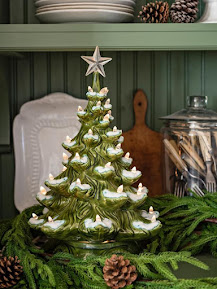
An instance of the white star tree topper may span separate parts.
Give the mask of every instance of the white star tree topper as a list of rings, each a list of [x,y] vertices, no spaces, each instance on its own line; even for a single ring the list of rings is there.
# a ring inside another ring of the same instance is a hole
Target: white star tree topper
[[[101,57],[99,48],[100,47],[96,46],[93,56],[81,56],[82,59],[86,61],[89,65],[88,70],[87,68],[86,76],[87,76],[92,73],[96,72],[100,73],[103,77],[105,77],[105,73],[104,68],[103,66],[112,60],[112,58],[105,57]]]

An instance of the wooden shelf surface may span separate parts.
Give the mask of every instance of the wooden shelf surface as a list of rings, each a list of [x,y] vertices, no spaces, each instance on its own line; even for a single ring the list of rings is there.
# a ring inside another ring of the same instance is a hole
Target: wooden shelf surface
[[[217,50],[217,24],[155,24],[133,23],[115,24],[80,23],[70,24],[0,24],[0,52],[9,51],[17,52],[36,51],[72,51],[91,50],[98,44],[101,50],[119,51],[160,50]]]

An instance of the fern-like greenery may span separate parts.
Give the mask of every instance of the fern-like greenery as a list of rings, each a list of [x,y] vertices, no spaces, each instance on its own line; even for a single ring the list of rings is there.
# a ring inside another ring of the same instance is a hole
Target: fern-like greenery
[[[193,197],[187,197],[180,199],[172,195],[166,195],[153,199],[149,199],[150,204],[154,203],[155,209],[160,211],[160,219],[163,225],[160,233],[156,239],[148,244],[148,250],[153,253],[168,251],[179,251],[183,250],[191,251],[192,254],[197,254],[206,248],[217,258],[217,224],[208,222],[206,220],[211,218],[217,218],[217,193],[212,194],[208,193],[203,197],[199,197],[196,195]]]
[[[179,262],[186,262],[204,269],[208,269],[206,265],[198,260],[192,257],[191,253],[198,253],[203,249],[208,247],[214,256],[217,256],[217,225],[203,221],[208,218],[217,218],[217,194],[208,194],[203,198],[198,197],[178,199],[174,196],[168,195],[153,199],[147,200],[152,204],[154,203],[156,209],[161,212],[161,220],[163,227],[159,235],[147,245],[143,246],[148,250],[139,255],[129,254],[124,254],[124,257],[128,259],[136,266],[139,277],[135,283],[125,288],[128,289],[141,289],[145,288],[156,289],[175,289],[206,288],[208,289],[217,288],[217,278],[198,279],[190,280],[178,280],[170,268],[177,271]],[[50,289],[54,288],[69,289],[108,289],[104,281],[102,270],[106,259],[111,256],[89,257],[83,259],[75,258],[67,249],[65,243],[58,247],[51,239],[45,250],[57,251],[51,258],[43,250],[35,246],[32,241],[38,233],[31,229],[28,224],[28,220],[33,212],[40,214],[42,207],[38,206],[34,206],[26,210],[22,213],[12,220],[0,221],[0,247],[7,256],[17,256],[21,261],[24,272],[24,278],[13,288],[26,289]],[[57,252],[60,247],[63,252]]]
[[[31,232],[30,228],[28,224],[28,220],[33,212],[41,213],[42,207],[38,206],[34,206],[26,210],[21,214],[16,217],[10,224],[9,229],[6,233],[4,229],[0,228],[0,235],[3,236],[1,240],[1,245],[4,249],[3,253],[7,256],[17,256],[21,260],[26,280],[30,289],[38,289],[37,280],[40,279],[50,283],[54,287],[56,283],[55,282],[54,274],[44,260],[37,255],[42,253],[42,250],[36,248],[32,243],[33,236]],[[21,286],[17,288],[22,288]]]

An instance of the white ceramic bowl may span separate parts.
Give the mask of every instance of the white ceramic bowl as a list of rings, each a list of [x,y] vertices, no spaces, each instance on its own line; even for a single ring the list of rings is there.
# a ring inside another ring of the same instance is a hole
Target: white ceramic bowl
[[[90,22],[95,23],[93,22],[109,23],[132,22],[134,18],[133,14],[124,12],[111,10],[95,9],[69,9],[65,10],[59,10],[43,12],[36,14],[39,20],[43,23],[59,23],[82,22]]]

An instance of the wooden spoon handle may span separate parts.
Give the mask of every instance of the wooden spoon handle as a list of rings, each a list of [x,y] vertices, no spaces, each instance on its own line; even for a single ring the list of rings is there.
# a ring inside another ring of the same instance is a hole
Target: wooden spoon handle
[[[181,141],[180,140],[179,144],[183,151],[198,164],[202,170],[206,170],[204,169],[206,168],[203,161],[198,154],[194,149],[190,143],[185,139]]]
[[[173,154],[169,151],[167,147],[165,147],[165,150],[168,155],[173,163],[174,163],[175,167],[181,172],[179,173],[183,173],[183,169],[177,161]]]
[[[170,142],[169,140],[165,139],[163,141],[166,149],[169,154],[169,155],[171,159],[175,164],[180,171],[181,168],[182,172],[184,171],[187,171],[187,167],[185,163],[179,155],[176,150]]]

